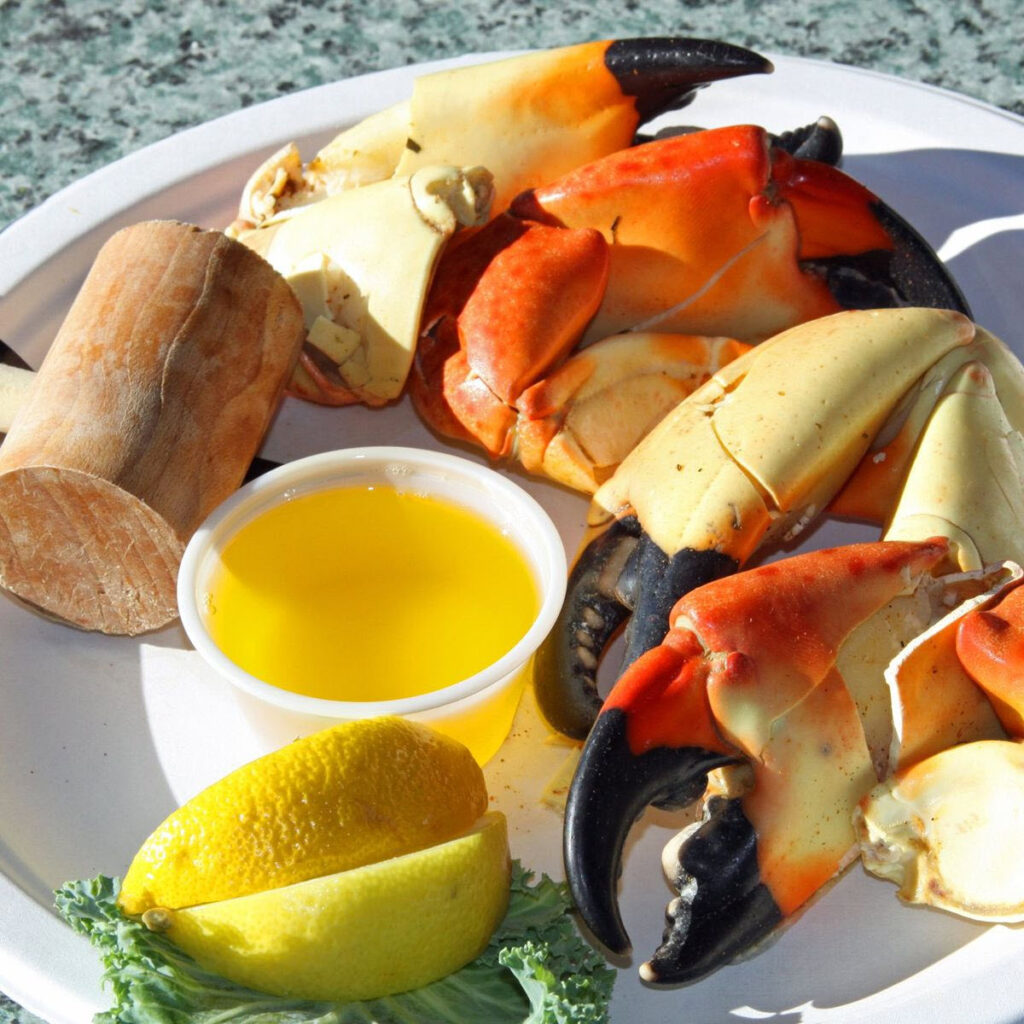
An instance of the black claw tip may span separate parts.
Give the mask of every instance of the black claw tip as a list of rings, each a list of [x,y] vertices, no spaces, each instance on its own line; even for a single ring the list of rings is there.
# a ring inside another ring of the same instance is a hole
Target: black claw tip
[[[797,158],[813,160],[835,166],[839,166],[842,157],[843,143],[841,132],[835,121],[823,115],[814,123],[777,135],[771,136],[772,144],[784,150]]]
[[[636,97],[636,105],[642,121],[646,121],[666,111],[683,107],[693,99],[696,89],[715,81],[751,74],[770,73],[773,69],[771,62],[749,49],[714,40],[670,37],[618,39],[609,45],[605,55],[605,64],[618,81],[624,94]]]
[[[657,747],[635,756],[630,749],[627,736],[627,715],[620,708],[611,708],[600,715],[587,742],[569,793],[564,824],[564,858],[569,887],[578,910],[595,937],[614,953],[626,953],[630,945],[618,908],[616,888],[621,869],[622,851],[631,826],[649,804],[677,808],[689,805],[705,791],[709,770],[734,762],[733,758],[698,747],[667,748]]]
[[[973,319],[967,302],[958,284],[927,241],[904,219],[880,199],[870,205],[874,215],[893,242],[892,250],[874,250],[855,256],[847,255],[803,262],[804,268],[824,276],[830,290],[842,307],[849,309],[867,309],[901,307],[924,307],[955,310]]]
[[[716,551],[685,549],[670,557],[644,533],[635,515],[618,520],[589,544],[579,556],[569,576],[565,601],[553,628],[537,652],[534,663],[534,686],[541,712],[552,727],[572,738],[585,739],[602,706],[597,677],[601,657],[614,635],[628,618],[625,656],[620,672],[646,651],[660,644],[669,629],[669,614],[676,600],[695,587],[738,571],[738,561]]]
[[[668,923],[661,946],[640,971],[645,980],[658,985],[686,984],[698,981],[765,939],[782,920],[782,914],[769,889],[760,880],[757,853],[757,837],[738,800],[713,798],[708,802],[703,823],[681,844],[674,885],[679,895],[667,908]]]
[[[903,218],[879,199],[872,207],[875,216],[894,242],[895,246],[890,266],[890,274],[904,305],[956,310],[973,319],[972,314],[961,289],[927,241]]]
[[[660,644],[668,632],[670,615],[673,606],[682,596],[700,586],[739,571],[736,559],[716,551],[685,548],[670,557],[644,533],[627,566],[630,591],[635,594],[632,617],[627,628],[623,670],[644,653]]]

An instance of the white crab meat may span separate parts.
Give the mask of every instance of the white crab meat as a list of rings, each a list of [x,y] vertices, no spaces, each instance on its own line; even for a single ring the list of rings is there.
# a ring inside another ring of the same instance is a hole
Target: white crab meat
[[[239,240],[259,252],[287,279],[303,305],[310,347],[337,373],[339,384],[351,393],[351,400],[379,406],[398,397],[406,381],[418,336],[421,310],[439,257],[447,240],[459,227],[479,224],[486,218],[492,195],[492,175],[482,167],[437,166],[337,194],[315,203],[278,214],[259,229],[240,233]]]

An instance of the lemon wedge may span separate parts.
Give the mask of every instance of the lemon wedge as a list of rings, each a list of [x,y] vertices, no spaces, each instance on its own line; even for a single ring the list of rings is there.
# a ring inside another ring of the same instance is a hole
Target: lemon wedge
[[[232,772],[172,813],[144,843],[126,873],[118,900],[121,910],[166,936],[205,968],[239,984],[279,996],[340,1001],[372,999],[423,986],[464,966],[483,950],[508,907],[511,868],[505,816],[487,810],[488,798],[482,772],[466,746],[429,728],[390,716],[341,724],[295,742]]]
[[[286,997],[342,1001],[370,999],[417,988],[459,969],[482,953],[508,906],[510,869],[506,822],[502,813],[490,812],[464,835],[438,845],[388,860],[275,889],[187,909],[148,912],[143,921],[166,932],[168,938],[206,968],[241,985]]]
[[[127,915],[138,916],[150,909],[192,907],[304,881],[410,853],[462,835],[487,810],[488,800],[483,774],[466,747],[426,727],[392,716],[341,724],[299,740],[239,768],[203,791],[169,816],[141,846],[124,877],[118,903]]]

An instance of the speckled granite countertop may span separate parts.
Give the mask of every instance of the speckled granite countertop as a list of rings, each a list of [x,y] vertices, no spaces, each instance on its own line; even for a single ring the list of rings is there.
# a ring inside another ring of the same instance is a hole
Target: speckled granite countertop
[[[147,144],[214,117],[300,89],[359,73],[474,52],[557,45],[593,38],[670,34],[724,38],[762,51],[811,57],[872,69],[947,88],[1024,115],[1024,22],[1018,0],[723,0],[675,0],[641,4],[635,0],[508,0],[495,11],[491,0],[396,0],[387,7],[342,0],[129,0],[117,5],[105,0],[0,0],[0,124],[0,229],[77,178]],[[0,1021],[35,1021],[0,994]]]
[[[380,6],[341,0],[194,0],[111,3],[107,0],[0,0],[0,122],[4,127],[0,156],[0,227],[78,177],[140,147],[215,116],[309,86],[370,71],[473,52],[552,45],[613,36],[677,34],[722,38],[763,51],[812,57],[869,68],[948,88],[1024,114],[1024,20],[1017,0],[794,0],[679,0],[640,4],[631,0],[509,0],[493,10],[491,0],[393,0],[385,17]]]

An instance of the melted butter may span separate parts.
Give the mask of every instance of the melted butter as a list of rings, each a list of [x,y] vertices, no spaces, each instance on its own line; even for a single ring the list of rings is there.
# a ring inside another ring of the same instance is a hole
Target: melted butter
[[[448,686],[487,667],[513,647],[529,628],[539,609],[538,590],[527,565],[510,539],[471,512],[439,500],[383,487],[341,487],[303,495],[278,505],[243,527],[226,545],[210,584],[208,621],[212,637],[224,653],[253,676],[288,690],[317,697],[353,701],[404,698]]]

